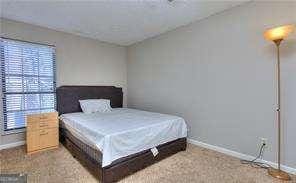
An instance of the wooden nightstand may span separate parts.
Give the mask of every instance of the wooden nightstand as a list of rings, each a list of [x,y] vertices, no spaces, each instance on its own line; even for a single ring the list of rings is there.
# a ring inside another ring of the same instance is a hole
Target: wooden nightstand
[[[27,116],[26,121],[27,119],[26,137],[27,149],[27,153],[29,154],[55,148],[58,148],[59,143],[58,114],[57,112],[52,112],[50,113],[44,113],[28,115]]]

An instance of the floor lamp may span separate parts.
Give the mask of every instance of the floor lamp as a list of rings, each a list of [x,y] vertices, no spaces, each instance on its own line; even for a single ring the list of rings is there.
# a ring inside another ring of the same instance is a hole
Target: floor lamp
[[[277,82],[277,107],[276,112],[277,112],[278,138],[278,143],[277,164],[277,168],[269,168],[268,171],[269,175],[276,178],[283,180],[289,180],[291,179],[288,173],[285,172],[281,170],[281,100],[280,91],[281,93],[280,85],[281,87],[280,80],[280,44],[288,35],[294,31],[295,27],[294,25],[287,25],[279,27],[267,30],[264,34],[265,39],[272,41],[276,44],[277,50],[277,62],[276,66]]]

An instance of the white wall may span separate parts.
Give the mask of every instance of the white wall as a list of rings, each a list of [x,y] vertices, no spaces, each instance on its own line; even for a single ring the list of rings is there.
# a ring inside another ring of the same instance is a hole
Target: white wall
[[[260,141],[260,137],[268,138],[268,148],[265,154],[265,159],[274,161],[276,149],[275,96],[275,62],[276,54],[275,46],[270,42],[265,41],[263,37],[263,31],[268,28],[288,23],[296,23],[296,1],[283,3],[269,2],[251,2],[200,21],[134,45],[128,48],[128,106],[130,107],[159,112],[180,115],[186,119],[189,129],[189,137],[193,139],[250,155],[256,155]],[[296,168],[296,146],[295,142],[296,136],[296,54],[296,34],[282,44],[282,107],[284,126],[284,150],[283,161],[286,165]]]
[[[81,37],[66,33],[56,31],[32,25],[4,19],[0,19],[1,20],[0,24],[1,36],[28,41],[56,45],[57,73],[57,86],[66,85],[114,85],[123,88],[124,96],[124,105],[126,105],[126,98],[127,94],[126,85],[126,49],[127,48],[111,44],[101,42],[87,38]],[[24,133],[17,134],[2,136],[0,134],[0,145],[10,143],[21,140],[24,140]],[[0,122],[2,124],[2,117]]]

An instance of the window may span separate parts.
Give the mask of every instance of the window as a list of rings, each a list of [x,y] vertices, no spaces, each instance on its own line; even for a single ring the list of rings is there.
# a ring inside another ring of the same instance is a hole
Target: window
[[[26,126],[25,119],[25,115],[34,113],[51,111],[55,109],[55,48],[51,46],[46,46],[44,45],[18,41],[2,38],[0,50],[1,58],[2,93],[4,129],[4,131],[9,131],[23,128]]]

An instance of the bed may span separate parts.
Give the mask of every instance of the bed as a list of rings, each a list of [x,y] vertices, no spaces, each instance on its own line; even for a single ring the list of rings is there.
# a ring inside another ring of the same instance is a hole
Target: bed
[[[72,154],[76,158],[94,174],[101,182],[106,183],[118,181],[124,177],[148,166],[180,151],[186,150],[186,140],[187,130],[183,119],[174,116],[131,109],[122,108],[122,102],[123,94],[121,88],[110,86],[62,86],[57,89],[57,109],[60,115],[60,140],[64,145]],[[98,98],[109,99],[113,108],[112,112],[104,114],[99,113],[89,114],[82,113],[78,100],[87,99],[100,99]]]

